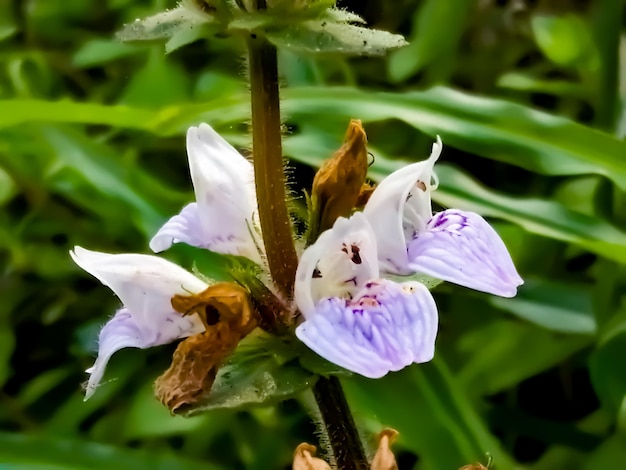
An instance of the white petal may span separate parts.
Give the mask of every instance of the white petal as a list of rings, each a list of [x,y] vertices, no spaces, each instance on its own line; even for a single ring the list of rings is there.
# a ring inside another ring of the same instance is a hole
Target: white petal
[[[156,253],[164,251],[170,248],[172,244],[182,242],[192,246],[207,248],[206,240],[203,236],[203,230],[200,219],[196,202],[189,204],[182,209],[180,213],[172,217],[166,222],[152,239],[149,246]]]
[[[187,206],[163,226],[151,241],[150,246],[155,251],[161,251],[180,241],[221,253],[246,256],[260,264],[262,258],[257,247],[262,245],[261,237],[255,237],[255,222],[257,210],[253,168],[252,164],[210,127],[206,124],[202,124],[198,127],[191,127],[187,133],[187,148],[190,171],[196,197],[196,205]]]
[[[379,378],[391,371],[397,371],[414,362],[420,363],[433,359],[438,319],[436,306],[430,292],[420,283],[397,284],[389,280],[370,281],[351,301],[334,297],[321,300],[317,305],[315,314],[307,318],[296,330],[297,337],[319,355],[336,364],[366,377]]]
[[[376,247],[376,241],[371,227],[362,213],[356,213],[350,219],[342,218],[337,219],[332,228],[322,233],[316,242],[305,250],[301,257],[296,274],[295,287],[295,299],[299,309],[305,317],[314,312],[316,303],[320,298],[336,296],[341,297],[348,296],[360,289],[365,281],[378,277],[379,270]]]
[[[415,239],[409,242],[408,251],[410,266],[414,271],[477,290],[505,297],[512,297],[516,295],[517,287],[523,283],[502,240],[492,227],[479,215],[472,212],[450,209],[434,215],[424,231],[416,235]]]
[[[86,388],[85,401],[92,396],[103,377],[106,366],[111,356],[117,351],[127,347],[146,348],[165,344],[184,337],[204,331],[204,326],[197,315],[183,316],[173,310],[165,314],[159,315],[154,315],[151,322],[147,324],[137,322],[135,317],[126,307],[117,312],[104,326],[99,334],[98,356],[93,366],[87,371],[90,375]]]
[[[363,211],[375,231],[378,247],[381,271],[397,274],[410,274],[406,251],[407,239],[411,238],[414,232],[424,227],[432,215],[430,191],[434,188],[430,181],[434,179],[433,167],[442,152],[442,141],[437,136],[437,142],[433,145],[431,154],[427,160],[415,163],[399,169],[388,176],[379,184],[371,196]]]
[[[141,327],[152,324],[155,317],[171,312],[171,299],[175,294],[186,295],[202,292],[208,287],[206,283],[187,271],[173,263],[155,256],[139,254],[111,254],[92,251],[76,246],[70,254],[75,263],[98,279],[118,296],[124,305],[132,314],[137,324]]]

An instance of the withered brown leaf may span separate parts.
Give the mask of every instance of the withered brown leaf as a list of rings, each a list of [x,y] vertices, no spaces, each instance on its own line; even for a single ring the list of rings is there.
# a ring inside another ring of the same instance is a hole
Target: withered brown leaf
[[[198,314],[205,326],[206,331],[183,340],[176,349],[170,368],[155,381],[155,393],[158,399],[174,413],[183,413],[192,409],[209,393],[221,364],[234,350],[240,341],[257,326],[258,321],[247,291],[239,285],[232,283],[218,283],[197,294],[187,296],[175,295],[172,299],[173,308],[184,315]]]

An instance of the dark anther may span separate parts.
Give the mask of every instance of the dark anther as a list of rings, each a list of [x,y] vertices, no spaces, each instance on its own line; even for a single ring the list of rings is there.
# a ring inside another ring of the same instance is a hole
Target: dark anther
[[[312,278],[322,278],[322,275],[319,269],[315,268],[313,272]]]
[[[361,264],[362,260],[360,256],[360,248],[356,245],[352,244],[351,247],[352,251],[352,255],[351,259],[353,263],[357,264]]]
[[[368,164],[368,167],[372,166],[375,162],[375,157],[373,153],[368,151],[368,155],[372,157],[372,161]]]
[[[416,185],[421,191],[426,192],[427,190],[427,188],[426,184],[422,181],[421,180],[417,180]]]
[[[220,315],[218,309],[210,305],[206,305],[204,312],[206,319],[206,324],[210,326],[214,325],[218,323],[220,319]]]
[[[346,245],[344,243],[343,246],[341,250],[343,252],[347,254],[348,254],[348,250]]]

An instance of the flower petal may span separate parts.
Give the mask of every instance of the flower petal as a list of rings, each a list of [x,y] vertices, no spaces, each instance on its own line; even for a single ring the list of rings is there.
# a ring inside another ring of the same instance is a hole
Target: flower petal
[[[192,246],[207,248],[203,235],[203,231],[196,202],[189,204],[182,209],[180,213],[174,216],[168,220],[151,240],[149,246],[156,253],[164,251],[170,248],[172,244],[182,242]]]
[[[196,204],[186,206],[180,213],[169,220],[152,239],[150,246],[156,253],[170,247],[172,243],[183,242],[220,253],[246,256],[260,264],[262,258],[257,247],[261,245],[261,237],[253,237],[257,207],[252,164],[205,123],[198,127],[191,127],[187,133],[187,147],[190,171],[196,197]]]
[[[335,296],[340,297],[350,296],[358,291],[368,279],[377,278],[379,273],[375,238],[371,227],[362,213],[357,212],[350,219],[342,218],[337,219],[332,228],[323,232],[314,244],[310,246],[303,252],[297,268],[295,284],[295,299],[299,309],[305,317],[315,311],[315,303],[323,297]]]
[[[105,324],[99,335],[98,356],[93,366],[87,371],[90,375],[86,388],[85,401],[93,395],[103,376],[107,364],[111,356],[117,351],[126,347],[145,348],[161,345],[188,336],[204,331],[204,327],[197,315],[183,316],[173,310],[160,315],[156,315],[149,324],[136,322],[137,318],[126,308],[122,308]]]
[[[139,254],[111,254],[92,251],[76,246],[70,254],[75,263],[112,289],[132,314],[139,326],[148,326],[153,323],[155,317],[173,311],[171,304],[171,299],[175,294],[185,295],[201,292],[207,288],[208,284],[182,268],[173,263],[155,256]]]
[[[432,360],[437,329],[437,309],[430,292],[421,283],[411,282],[402,285],[386,280],[368,282],[352,301],[334,297],[323,299],[316,305],[315,312],[296,328],[296,336],[319,355],[336,364],[366,377],[379,378],[391,371],[397,371],[414,362],[420,363]]]
[[[453,209],[436,213],[422,232],[418,233],[408,245],[408,254],[411,270],[477,290],[505,297],[512,297],[516,295],[517,287],[523,283],[502,240],[492,227],[477,213]]]
[[[408,165],[394,172],[385,178],[376,188],[365,207],[363,212],[375,231],[378,247],[381,271],[397,274],[410,274],[406,250],[407,240],[411,238],[413,233],[423,228],[431,217],[432,213],[430,192],[437,184],[433,174],[433,167],[442,152],[442,142],[437,136],[437,142],[433,144],[431,154],[427,160]],[[432,178],[435,182],[431,184]]]

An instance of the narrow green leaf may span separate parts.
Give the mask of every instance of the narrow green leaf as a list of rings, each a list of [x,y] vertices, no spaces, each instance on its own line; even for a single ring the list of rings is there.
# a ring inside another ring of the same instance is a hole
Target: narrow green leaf
[[[178,457],[168,452],[152,450],[148,451],[132,450],[87,441],[63,439],[52,436],[43,436],[1,432],[0,437],[0,458],[3,468],[53,469],[58,470],[62,469],[73,470],[82,469],[101,470],[164,470],[174,468],[182,470],[217,470],[221,468],[205,461],[201,462]]]
[[[525,284],[514,299],[505,299],[498,297],[490,297],[489,302],[501,309],[549,330],[563,333],[592,335],[596,333],[597,328],[592,309],[591,296],[584,286],[567,283],[530,279],[525,279]]]
[[[610,135],[563,118],[554,116],[528,107],[498,99],[478,97],[443,87],[436,87],[428,90],[399,93],[372,92],[350,88],[302,88],[285,90],[284,111],[298,123],[314,117],[329,116],[346,119],[357,116],[365,122],[389,119],[398,119],[432,136],[440,135],[444,142],[463,150],[485,157],[503,161],[539,173],[551,175],[602,174],[626,190],[626,166],[623,161],[626,150],[626,144]]]
[[[513,468],[513,462],[501,448],[496,438],[491,435],[467,398],[461,384],[456,381],[439,355],[430,363],[411,366],[399,372],[390,374],[381,379],[371,380],[359,377],[342,381],[358,416],[359,411],[368,416],[375,415],[382,425],[391,425],[400,432],[398,445],[417,453],[424,468],[440,469],[457,468],[469,463],[486,460],[486,453],[491,454],[498,469],[505,470]],[[375,430],[379,430],[381,425],[375,424]]]

